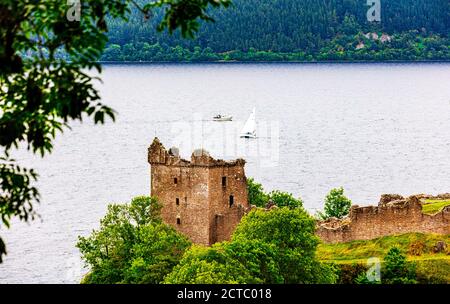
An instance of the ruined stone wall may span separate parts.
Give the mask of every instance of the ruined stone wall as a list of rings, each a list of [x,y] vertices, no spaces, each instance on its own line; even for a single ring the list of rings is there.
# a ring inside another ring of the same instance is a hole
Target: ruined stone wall
[[[208,245],[219,241],[228,240],[237,225],[249,206],[247,199],[247,187],[244,169],[245,161],[239,160],[228,162],[213,159],[206,151],[198,150],[194,152],[189,161],[180,158],[177,151],[166,150],[156,138],[149,149],[148,159],[151,166],[151,195],[156,197],[162,205],[161,215],[165,223],[172,225],[176,229],[190,238],[194,243]],[[232,196],[232,204],[230,204],[230,196]]]
[[[157,197],[159,202],[162,204],[161,215],[164,222],[172,226],[182,233],[188,236],[195,243],[209,245],[209,219],[205,216],[198,216],[202,214],[208,214],[209,210],[208,201],[208,188],[202,185],[207,185],[208,181],[208,173],[206,168],[202,168],[174,167],[162,165],[152,165],[151,172],[151,195]],[[177,177],[177,184],[173,181]]]
[[[445,208],[444,210],[434,215],[422,214],[422,204],[415,195],[406,199],[396,196],[391,196],[392,201],[388,196],[383,196],[378,206],[360,207],[354,205],[351,209],[349,218],[342,220],[331,220],[320,222],[316,232],[319,237],[326,243],[331,243],[346,242],[356,240],[367,240],[389,235],[403,234],[412,232],[425,233],[450,234],[450,207]]]
[[[209,215],[210,219],[211,238],[210,243],[219,242],[225,240],[229,240],[232,233],[247,209],[249,208],[247,190],[247,184],[243,165],[234,165],[236,166],[218,167],[211,168],[209,172],[210,198],[210,211]],[[225,177],[225,183],[221,180]]]

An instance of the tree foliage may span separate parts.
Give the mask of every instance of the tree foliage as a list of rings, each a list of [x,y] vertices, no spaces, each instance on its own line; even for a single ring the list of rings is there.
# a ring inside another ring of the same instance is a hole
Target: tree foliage
[[[417,283],[416,278],[415,265],[407,265],[406,257],[399,248],[393,246],[388,252],[384,258],[384,263],[382,273],[382,280],[383,284],[413,284]]]
[[[233,235],[232,240],[241,240],[245,239],[258,240],[275,245],[277,249],[277,260],[284,283],[320,283],[329,282],[334,280],[334,275],[328,267],[323,265],[316,260],[315,252],[319,241],[315,233],[315,220],[302,208],[298,208],[290,209],[285,207],[283,208],[277,208],[270,211],[254,210],[244,217],[241,222],[237,227]]]
[[[267,203],[269,199],[268,195],[265,193],[262,184],[258,183],[252,178],[247,178],[247,183],[248,199],[249,203],[258,207],[264,207]]]
[[[270,202],[278,207],[300,208],[303,207],[303,201],[299,198],[295,198],[291,193],[283,192],[278,190],[274,190],[269,193],[265,192],[262,185],[258,183],[252,178],[248,178],[247,183],[248,199],[249,203],[258,207],[265,208]]]
[[[198,19],[209,21],[213,20],[207,10],[210,7],[228,6],[230,0],[161,0],[150,2],[140,1],[138,5],[134,0],[83,0],[79,11],[68,1],[45,0],[41,1],[21,0],[0,0],[0,144],[4,154],[0,159],[1,184],[0,215],[4,226],[9,227],[10,219],[15,216],[25,221],[34,216],[32,205],[39,200],[39,193],[32,184],[38,177],[34,171],[21,168],[9,157],[11,149],[23,144],[30,150],[43,156],[53,150],[53,141],[58,133],[68,127],[71,121],[90,117],[97,123],[104,123],[107,117],[114,119],[114,111],[100,102],[100,96],[92,81],[99,79],[91,76],[91,69],[101,72],[101,65],[97,62],[100,58],[108,40],[107,32],[110,29],[106,20],[121,20],[126,23],[132,3],[135,15],[139,13],[141,17],[150,16],[152,11],[157,7],[162,10],[156,26],[160,31],[166,29],[171,33],[180,28],[182,37],[191,37],[199,28]],[[4,242],[0,239],[0,261],[6,250]]]
[[[344,194],[344,190],[341,186],[340,188],[336,188],[331,190],[325,199],[324,212],[318,214],[321,219],[327,219],[332,217],[340,219],[348,215],[352,204],[351,200],[347,198]]]
[[[190,245],[190,241],[184,236],[175,231],[172,227],[162,223],[160,216],[160,206],[156,199],[147,197],[136,197],[128,204],[123,205],[113,204],[109,205],[107,213],[101,221],[100,230],[94,230],[89,237],[80,237],[77,245],[86,264],[90,267],[90,271],[84,279],[84,283],[106,284],[119,283],[160,283],[164,278],[180,260],[184,252]]]
[[[165,279],[165,283],[172,284],[241,284],[250,283],[254,284],[261,283],[282,283],[282,278],[276,260],[276,248],[271,244],[253,240],[238,241],[218,243],[210,247],[200,246],[193,246],[186,253],[181,261]]]
[[[214,245],[210,248],[200,247],[193,247],[186,253],[179,265],[174,268],[173,272],[166,277],[165,283],[333,283],[337,278],[333,268],[322,264],[315,258],[315,251],[319,241],[315,234],[315,222],[302,208],[291,209],[285,208],[276,208],[269,211],[254,210],[245,216],[237,227],[230,242],[225,242]]]
[[[278,190],[274,190],[269,193],[269,201],[270,201],[279,207],[287,207],[291,209],[296,208],[302,208],[303,206],[303,202],[299,197],[298,199],[294,197],[291,193],[283,192]]]
[[[309,0],[275,0],[271,1],[251,0],[233,0],[233,6],[226,10],[216,10],[210,14],[216,21],[215,25],[207,24],[201,28],[195,40],[183,40],[180,35],[148,35],[155,31],[155,27],[143,21],[137,12],[130,17],[133,22],[124,23],[119,20],[111,20],[109,24],[113,30],[108,35],[116,55],[106,54],[102,60],[123,61],[212,61],[216,60],[263,61],[364,60],[368,61],[391,60],[450,60],[449,40],[450,16],[450,3],[446,0],[425,1],[421,0],[382,0],[382,22],[368,22],[366,14],[369,8],[365,0],[329,0],[325,1]],[[365,37],[368,32],[391,35],[392,40],[383,42]],[[158,22],[161,11],[155,11],[154,23]],[[364,43],[364,48],[356,48],[360,43]],[[128,52],[131,46],[135,51]]]

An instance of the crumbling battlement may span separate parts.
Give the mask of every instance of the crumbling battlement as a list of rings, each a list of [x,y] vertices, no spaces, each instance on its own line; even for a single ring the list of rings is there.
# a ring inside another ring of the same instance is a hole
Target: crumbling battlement
[[[178,148],[172,148],[167,151],[165,147],[164,147],[156,136],[152,143],[148,149],[148,161],[150,164],[159,165],[163,164],[168,166],[189,167],[224,167],[245,166],[245,160],[239,159],[232,161],[225,161],[220,159],[216,159],[212,158],[206,150],[202,149],[198,149],[193,152],[191,156],[191,161],[183,159],[179,156],[179,152]]]
[[[180,158],[178,148],[166,149],[156,137],[148,149],[148,160],[151,166],[151,195],[157,197],[162,205],[161,215],[164,221],[190,238],[194,243],[208,245],[229,239],[235,228],[243,216],[250,208],[247,199],[247,184],[244,170],[245,162],[242,158],[232,161],[217,160],[211,157],[207,151],[200,149],[196,150],[192,153],[190,161]]]
[[[381,197],[378,206],[370,206],[366,207],[352,206],[348,217],[342,220],[332,219],[319,222],[317,228],[316,233],[325,243],[333,243],[346,242],[356,240],[368,240],[384,236],[414,232],[425,233],[450,234],[450,206],[435,215],[429,215],[422,213],[422,204],[419,199],[450,199],[450,194],[446,194],[435,196],[425,195],[423,194],[406,198],[399,195],[390,195],[386,194]]]

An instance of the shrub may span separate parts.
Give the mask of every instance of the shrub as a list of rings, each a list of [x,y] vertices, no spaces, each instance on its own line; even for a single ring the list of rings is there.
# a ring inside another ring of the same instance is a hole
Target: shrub
[[[426,247],[423,241],[416,241],[412,243],[411,243],[409,247],[408,253],[409,255],[420,256],[424,253]]]
[[[400,249],[396,247],[392,247],[388,252],[384,259],[384,263],[382,273],[382,280],[384,284],[413,284],[417,283],[416,278],[415,264],[408,264],[406,260],[406,256],[402,253]]]
[[[351,284],[355,283],[358,277],[362,276],[366,277],[366,273],[367,269],[368,268],[363,265],[358,263],[355,263],[351,264],[340,264],[338,267],[338,273],[339,277],[338,282],[340,284]]]

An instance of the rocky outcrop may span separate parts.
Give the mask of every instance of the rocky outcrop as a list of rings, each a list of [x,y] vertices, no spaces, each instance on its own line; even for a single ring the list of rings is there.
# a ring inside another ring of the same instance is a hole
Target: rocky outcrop
[[[440,241],[438,242],[437,242],[433,249],[434,253],[445,253],[447,249],[447,246],[445,242],[444,241]]]

